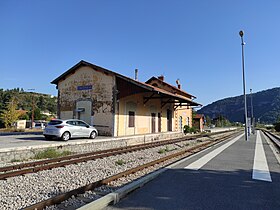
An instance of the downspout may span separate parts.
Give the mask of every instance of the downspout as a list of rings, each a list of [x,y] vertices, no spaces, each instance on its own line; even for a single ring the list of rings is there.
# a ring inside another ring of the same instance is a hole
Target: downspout
[[[58,87],[58,85],[57,83],[56,89],[58,90],[57,103],[57,116],[60,120],[61,116],[60,109],[60,103],[61,105],[60,100],[60,91]]]
[[[113,117],[112,124],[112,135],[114,138],[115,134],[115,128],[116,130],[115,125],[116,109],[117,102],[116,97],[117,99],[117,93],[116,82],[116,78],[114,75],[113,80],[113,90],[112,88],[113,97],[112,106],[113,104],[112,109],[112,119]]]

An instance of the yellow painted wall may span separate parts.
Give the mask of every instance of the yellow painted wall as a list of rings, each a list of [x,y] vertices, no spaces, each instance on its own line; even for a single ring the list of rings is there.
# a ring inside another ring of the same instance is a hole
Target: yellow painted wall
[[[182,128],[183,126],[188,124],[191,128],[193,126],[192,123],[192,111],[191,107],[189,108],[185,107],[187,106],[183,106],[177,108],[174,113],[174,121],[175,121],[173,125],[176,126],[173,128],[177,131],[179,131],[181,130],[180,125],[180,115],[182,118]],[[161,81],[157,80],[153,80],[153,81],[149,83],[153,84],[151,85],[156,84],[156,86],[172,93],[175,93],[175,91],[170,87],[162,83]],[[191,100],[192,100],[191,96],[189,96],[184,93],[182,93],[182,96],[189,98]],[[188,119],[189,117],[189,120]],[[189,125],[188,123],[189,122]]]
[[[184,125],[189,125],[190,127],[194,126],[192,124],[192,111],[191,107],[189,108],[188,108],[184,106],[185,107],[178,107],[175,112],[175,127],[176,131],[180,131],[181,130],[180,125],[180,115],[182,118],[182,127],[183,129]]]
[[[146,134],[152,132],[152,118],[151,114],[154,113],[156,114],[155,121],[155,132],[158,133],[158,113],[162,113],[161,122],[161,132],[167,132],[167,124],[166,113],[167,108],[173,106],[167,105],[161,109],[161,103],[159,99],[151,99],[144,105],[143,97],[145,96],[147,97],[151,95],[147,94],[136,94],[134,95],[123,98],[118,101],[118,105],[116,110],[115,123],[115,136],[131,135],[140,134]],[[135,111],[135,127],[132,128],[128,127],[128,122],[129,118],[128,111]],[[173,127],[174,129],[174,117],[173,120]]]

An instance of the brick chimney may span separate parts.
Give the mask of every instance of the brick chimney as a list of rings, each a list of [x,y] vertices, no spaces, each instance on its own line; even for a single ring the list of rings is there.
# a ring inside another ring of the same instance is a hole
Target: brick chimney
[[[158,79],[162,81],[164,81],[164,76],[162,75],[157,77],[159,78]]]
[[[138,69],[135,69],[135,80],[138,81]]]
[[[181,89],[181,86],[179,78],[178,80],[177,78],[176,82],[178,89]]]

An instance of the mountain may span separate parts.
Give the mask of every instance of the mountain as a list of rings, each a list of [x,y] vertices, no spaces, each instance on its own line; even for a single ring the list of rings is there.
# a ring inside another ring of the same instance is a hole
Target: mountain
[[[266,123],[275,123],[280,117],[280,87],[270,89],[258,92],[252,94],[253,110],[253,114],[257,122]],[[209,117],[213,119],[221,115],[225,117],[232,122],[240,122],[244,123],[244,99],[243,95],[234,97],[226,98],[212,103],[204,107],[197,111],[199,113]],[[252,116],[251,115],[251,98],[250,94],[247,94],[247,103],[248,117]]]

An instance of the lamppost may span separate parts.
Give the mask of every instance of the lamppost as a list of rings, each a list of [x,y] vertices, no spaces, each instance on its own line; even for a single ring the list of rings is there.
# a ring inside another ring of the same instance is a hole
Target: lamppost
[[[252,93],[252,89],[250,89],[250,93],[251,103],[251,124],[252,126],[251,127],[253,135],[255,132],[255,122],[253,114],[253,106]]]
[[[244,110],[245,114],[244,112],[245,120],[245,140],[248,141],[248,133],[247,129],[248,127],[247,123],[248,125],[247,118],[247,108],[246,97],[245,80],[244,59],[244,48],[245,42],[244,44],[243,38],[244,32],[241,30],[239,33],[239,34],[241,38],[242,54],[242,63],[243,79],[243,87],[244,103]]]

